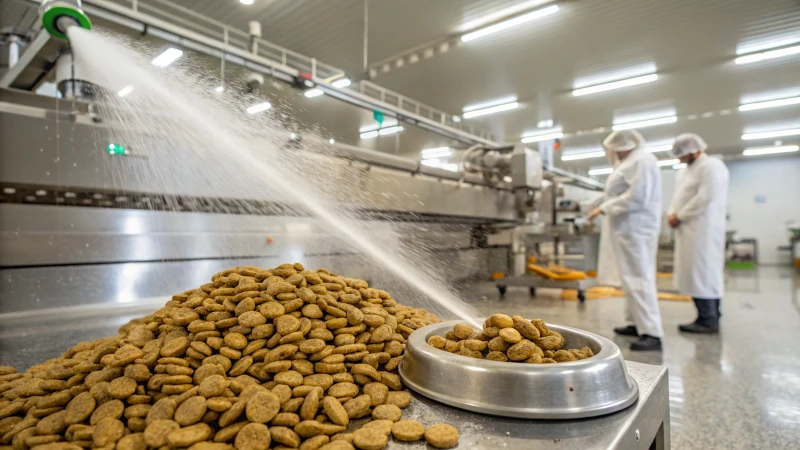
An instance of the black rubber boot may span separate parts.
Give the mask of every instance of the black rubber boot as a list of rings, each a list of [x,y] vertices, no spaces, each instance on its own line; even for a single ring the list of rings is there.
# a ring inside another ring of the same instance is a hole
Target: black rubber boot
[[[715,334],[719,332],[720,303],[720,299],[706,299],[692,298],[698,311],[698,317],[693,323],[689,324],[680,325],[679,330],[684,332],[700,334]]]
[[[637,341],[631,343],[630,348],[631,350],[640,351],[658,351],[662,350],[662,346],[661,339],[650,335],[642,334]]]
[[[629,326],[622,327],[618,327],[614,328],[614,332],[617,334],[625,336],[639,336],[638,332],[635,326],[631,325],[627,325]]]

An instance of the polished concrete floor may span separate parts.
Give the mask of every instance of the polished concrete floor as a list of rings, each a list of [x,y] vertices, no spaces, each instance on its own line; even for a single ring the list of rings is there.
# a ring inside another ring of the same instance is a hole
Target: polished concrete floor
[[[697,336],[678,333],[677,325],[694,319],[694,308],[690,302],[660,301],[666,335],[663,352],[631,352],[627,348],[630,339],[613,336],[612,327],[622,324],[624,300],[619,298],[589,300],[584,304],[560,299],[558,292],[542,290],[533,299],[526,288],[510,288],[502,299],[491,282],[460,283],[461,296],[485,314],[500,312],[542,318],[550,322],[582,328],[612,338],[621,347],[626,359],[669,367],[672,448],[679,449],[767,449],[800,448],[800,300],[800,278],[789,269],[763,268],[756,271],[728,273],[727,294],[723,302],[722,334],[715,336]],[[187,262],[143,263],[0,270],[0,365],[11,364],[21,369],[59,354],[78,341],[110,335],[131,318],[147,314],[174,293],[203,283],[217,270],[240,264],[251,264],[269,267],[279,262],[270,260],[210,260]],[[359,265],[348,265],[352,270],[341,270],[348,275],[378,277],[373,284],[388,288],[396,297],[411,305],[419,295],[391,280],[384,280]],[[327,266],[333,269],[341,262],[334,257],[305,262],[311,267]]]
[[[556,292],[539,292],[537,298],[531,298],[526,288],[509,288],[502,301],[492,285],[481,285],[480,311],[487,314],[498,312],[544,318],[548,321],[585,329],[613,339],[620,347],[628,360],[668,366],[669,374],[672,449],[800,449],[800,296],[800,276],[788,269],[766,267],[755,271],[737,271],[727,273],[727,292],[722,304],[721,334],[717,335],[692,335],[679,332],[676,325],[694,320],[694,307],[691,302],[659,301],[665,332],[663,352],[632,352],[627,347],[632,338],[614,336],[613,327],[623,324],[624,298],[588,300],[585,304],[559,299]]]

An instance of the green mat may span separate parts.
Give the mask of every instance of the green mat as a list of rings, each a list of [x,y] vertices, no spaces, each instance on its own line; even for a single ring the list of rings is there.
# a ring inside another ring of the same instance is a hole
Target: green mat
[[[730,262],[726,263],[726,267],[730,269],[740,269],[751,270],[756,268],[757,267],[756,263],[752,262],[739,262],[733,261],[735,262]]]

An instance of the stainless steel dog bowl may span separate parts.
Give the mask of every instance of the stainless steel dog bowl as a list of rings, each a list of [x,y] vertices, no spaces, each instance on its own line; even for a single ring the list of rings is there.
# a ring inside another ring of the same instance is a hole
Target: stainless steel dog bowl
[[[428,337],[442,335],[460,321],[449,321],[426,326],[412,333],[407,342],[404,359],[398,371],[407,386],[420,394],[448,405],[476,412],[508,417],[546,419],[568,419],[592,417],[619,411],[633,404],[638,397],[638,386],[628,374],[621,352],[613,342],[601,336],[578,329],[548,324],[551,329],[562,334],[566,342],[565,348],[589,347],[596,355],[583,360],[554,364],[531,364],[474,359],[437,349],[427,344]]]

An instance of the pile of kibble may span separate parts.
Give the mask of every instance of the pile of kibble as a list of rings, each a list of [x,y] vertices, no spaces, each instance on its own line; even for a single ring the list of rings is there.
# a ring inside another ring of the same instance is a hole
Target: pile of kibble
[[[176,295],[155,313],[122,326],[119,336],[76,344],[62,356],[18,373],[11,367],[0,367],[0,444],[18,450],[61,450],[87,448],[130,450],[188,448],[195,450],[265,450],[269,448],[288,448],[337,450],[357,448],[368,450],[385,448],[390,435],[403,442],[424,439],[437,448],[450,448],[458,443],[458,430],[447,424],[425,426],[417,421],[401,420],[402,411],[413,399],[404,389],[396,370],[404,355],[405,341],[414,330],[439,320],[427,311],[397,304],[386,291],[370,287],[364,280],[340,277],[325,270],[309,271],[300,264],[284,264],[272,269],[244,266],[217,273],[207,285]],[[349,421],[361,418],[372,419],[359,428]]]
[[[431,336],[428,340],[428,344],[439,349],[469,357],[506,362],[517,362],[537,364],[566,362],[579,360],[594,356],[592,350],[586,346],[581,349],[563,349],[565,340],[561,334],[550,329],[542,319],[528,320],[520,316],[509,317],[503,314],[494,314],[484,321],[483,330],[476,332],[471,326],[464,324],[456,324],[452,330],[445,333],[445,336]]]

